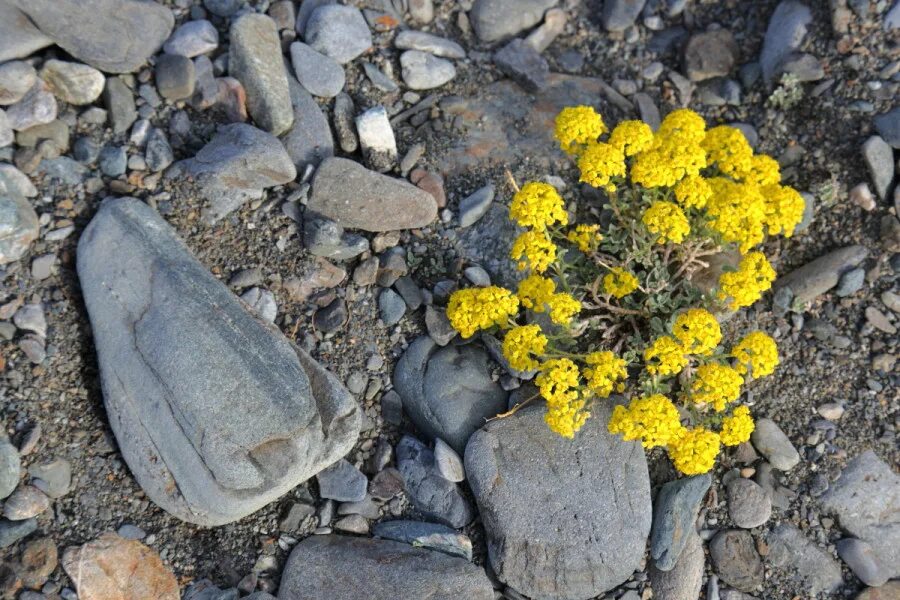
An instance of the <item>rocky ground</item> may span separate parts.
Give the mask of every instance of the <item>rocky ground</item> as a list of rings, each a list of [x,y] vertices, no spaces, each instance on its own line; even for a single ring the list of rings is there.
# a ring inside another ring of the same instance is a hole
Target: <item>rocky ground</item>
[[[897,353],[900,306],[900,186],[895,186],[900,133],[900,2],[883,0],[792,1],[667,0],[281,1],[0,0],[0,388],[6,441],[0,441],[0,594],[10,598],[283,598],[625,598],[900,598],[900,504]],[[711,476],[678,479],[666,457],[609,438],[600,413],[572,445],[550,434],[533,408],[483,426],[483,422],[530,394],[527,381],[493,361],[490,338],[461,345],[442,311],[454,287],[511,280],[506,250],[513,234],[504,210],[516,182],[547,178],[584,214],[601,200],[581,187],[549,136],[554,113],[571,104],[594,104],[610,122],[637,116],[652,124],[675,107],[690,106],[712,122],[739,125],[756,149],[779,158],[786,182],[805,192],[809,209],[801,232],[765,248],[782,277],[761,303],[727,321],[730,336],[760,327],[777,337],[783,363],[774,376],[751,385],[746,401],[760,420],[752,442],[724,455]],[[306,352],[347,386],[322,379]],[[106,197],[135,197],[141,203],[106,202]]]

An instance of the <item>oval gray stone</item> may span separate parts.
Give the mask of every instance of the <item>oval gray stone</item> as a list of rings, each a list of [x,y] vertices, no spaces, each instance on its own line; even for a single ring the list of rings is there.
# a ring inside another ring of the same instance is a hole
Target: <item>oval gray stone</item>
[[[27,251],[31,244],[39,236],[39,224],[37,215],[29,202],[16,193],[7,191],[8,192],[0,192],[0,266],[19,259]]]
[[[513,36],[535,25],[541,21],[546,10],[553,7],[557,4],[557,0],[476,0],[469,14],[469,18],[477,36],[483,42],[495,42]]]
[[[356,403],[337,378],[285,338],[276,328],[251,314],[226,286],[210,274],[158,214],[137,199],[107,199],[83,233],[78,245],[77,269],[94,336],[106,410],[123,456],[139,484],[156,504],[182,520],[207,526],[233,522],[272,501],[347,454],[357,439],[360,417]]]
[[[7,440],[0,440],[0,500],[4,499],[10,495],[18,485],[21,472],[21,462],[18,450]]]
[[[573,440],[563,438],[546,427],[543,406],[527,407],[508,417],[492,421],[472,436],[465,451],[465,469],[485,527],[490,562],[499,579],[525,596],[546,599],[592,598],[624,582],[640,566],[651,525],[650,485],[644,452],[639,443],[625,442],[606,431],[611,411],[610,403],[598,403],[591,418]]]
[[[727,488],[729,515],[736,526],[747,529],[751,529],[762,525],[770,518],[772,510],[772,502],[765,490],[751,480],[738,477],[728,483]]]
[[[835,250],[812,261],[779,278],[774,285],[775,289],[788,288],[792,291],[795,304],[805,304],[825,293],[837,285],[842,274],[860,264],[868,255],[868,249],[860,244]]]
[[[800,460],[799,454],[787,436],[773,420],[763,418],[756,421],[755,428],[751,436],[751,440],[754,446],[761,454],[767,458],[774,468],[783,471],[788,471],[798,464]]]
[[[312,48],[342,64],[348,63],[368,50],[372,45],[372,36],[365,19],[357,7],[334,4],[326,4],[315,8],[306,23],[304,36],[305,40]]]

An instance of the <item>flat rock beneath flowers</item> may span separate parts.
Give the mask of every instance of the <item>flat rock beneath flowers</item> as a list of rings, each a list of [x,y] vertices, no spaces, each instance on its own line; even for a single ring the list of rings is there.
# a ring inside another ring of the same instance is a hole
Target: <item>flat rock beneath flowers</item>
[[[526,596],[545,599],[591,598],[620,585],[640,566],[651,525],[650,485],[644,452],[639,442],[626,442],[608,433],[606,427],[611,414],[611,403],[598,403],[591,418],[572,441],[557,435],[546,426],[543,406],[528,407],[507,418],[492,421],[472,436],[465,452],[465,469],[485,527],[490,562],[499,579]]]
[[[127,73],[136,71],[155,53],[160,49],[169,36],[174,25],[174,16],[169,8],[159,3],[133,0],[7,0],[26,14],[42,33],[46,35],[75,58],[103,71],[113,73]]]
[[[356,441],[360,418],[355,400],[333,375],[288,341],[277,328],[254,316],[224,284],[211,275],[156,212],[136,199],[122,198],[106,200],[83,234],[78,244],[77,269],[97,348],[106,413],[127,464],[149,498],[176,517],[195,524],[213,526],[235,521],[272,501],[344,456]]]
[[[332,157],[323,161],[314,175],[308,209],[318,213],[347,228],[376,232],[418,228],[429,224],[437,217],[437,203],[431,194],[403,180],[389,177],[367,169],[354,161],[342,158]]]
[[[494,600],[493,588],[483,569],[464,559],[394,541],[330,535],[308,537],[297,545],[289,557],[282,577],[278,595],[279,600],[357,600],[362,597],[372,600],[389,600],[418,598],[432,600]]]
[[[855,245],[835,250],[812,261],[779,278],[774,284],[774,288],[789,288],[793,294],[793,301],[795,305],[801,305],[812,301],[837,285],[842,274],[858,265],[867,258],[869,252],[865,246]]]

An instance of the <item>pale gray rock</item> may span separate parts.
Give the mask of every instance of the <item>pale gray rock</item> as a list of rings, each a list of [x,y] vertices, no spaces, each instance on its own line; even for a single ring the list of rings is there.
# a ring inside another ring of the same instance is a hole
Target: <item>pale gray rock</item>
[[[410,89],[417,90],[424,90],[439,87],[453,79],[456,75],[456,69],[452,62],[418,50],[407,50],[401,55],[400,60],[403,80]]]
[[[343,158],[331,157],[322,162],[313,179],[308,209],[333,220],[344,227],[376,232],[418,228],[429,224],[437,217],[437,203],[431,194],[403,180],[393,178],[369,170],[353,161]]]
[[[16,192],[8,189],[0,194],[0,266],[9,263],[22,257],[39,234],[39,227],[38,216],[28,201]]]
[[[601,18],[604,28],[608,31],[623,31],[634,24],[644,7],[646,0],[604,0]]]
[[[837,541],[836,548],[839,556],[850,568],[853,573],[866,585],[876,587],[884,585],[891,577],[890,569],[885,567],[882,558],[871,545],[865,541],[853,538],[847,538]]]
[[[17,193],[27,198],[32,198],[38,195],[38,191],[27,175],[23,173],[13,165],[6,163],[0,163],[0,193],[4,193],[8,192]]]
[[[352,61],[372,47],[372,36],[365,19],[357,7],[334,4],[325,4],[314,9],[305,26],[304,39],[312,48],[342,64]]]
[[[466,527],[474,518],[475,514],[470,503],[457,484],[446,479],[441,475],[433,452],[424,443],[406,434],[397,445],[396,450],[397,465],[409,500],[418,512],[429,518],[455,528]]]
[[[84,105],[92,103],[100,97],[105,85],[105,77],[100,71],[88,65],[51,59],[45,62],[41,70],[40,76],[48,85],[51,92],[57,97],[65,102],[75,105]]]
[[[7,498],[15,489],[18,485],[21,472],[21,462],[19,453],[15,447],[6,439],[0,439],[0,500]],[[0,544],[0,548],[4,547]]]
[[[462,46],[455,42],[429,33],[419,31],[407,30],[403,30],[395,37],[394,44],[398,49],[409,50],[418,50],[438,56],[447,58],[460,59],[465,58],[466,53]]]
[[[687,534],[686,544],[681,554],[673,568],[667,571],[662,571],[652,565],[649,570],[650,579],[654,600],[698,600],[702,585],[705,562],[702,540],[692,528]]]
[[[337,4],[337,0],[305,0],[300,3],[296,18],[295,29],[300,36],[304,36],[307,22],[314,11],[321,6],[329,4]]]
[[[709,544],[710,555],[716,572],[725,583],[741,591],[751,592],[764,582],[764,568],[752,536],[747,530],[723,530],[718,533]]]
[[[465,198],[460,202],[459,215],[460,227],[468,227],[476,223],[489,209],[494,198],[495,192],[493,184],[490,183],[485,186],[477,190]]]
[[[308,165],[317,166],[325,159],[334,155],[334,142],[332,133],[327,119],[319,106],[310,94],[290,75],[288,79],[290,93],[294,114],[294,120],[289,131],[281,137],[283,143],[298,172],[302,173]]]
[[[895,163],[891,146],[886,143],[884,139],[877,135],[873,135],[866,140],[862,147],[862,154],[872,178],[875,190],[879,198],[883,201],[887,199],[895,173]]]
[[[284,569],[278,595],[279,600],[359,600],[361,593],[369,600],[394,600],[419,598],[433,600],[494,600],[493,588],[483,569],[461,558],[395,541],[332,535],[307,537],[294,548]]]
[[[0,106],[4,106],[16,103],[23,98],[26,93],[33,87],[37,80],[37,74],[33,66],[27,62],[23,61],[11,61],[4,64],[0,64]]]
[[[3,148],[12,144],[15,139],[15,134],[10,123],[5,111],[0,108],[0,148]]]
[[[5,499],[3,509],[3,516],[11,521],[20,521],[33,518],[42,513],[49,508],[51,503],[49,498],[41,491],[35,487],[30,485],[21,485],[10,496]]]
[[[391,169],[397,161],[398,154],[396,142],[393,130],[385,108],[379,105],[369,109],[357,116],[355,120],[359,141],[367,167],[380,172],[385,172]]]
[[[339,502],[360,502],[365,498],[368,483],[365,475],[357,468],[346,460],[342,459],[315,475],[319,486],[319,492],[321,497],[335,500]]]
[[[855,267],[867,258],[869,251],[865,246],[855,245],[835,250],[812,261],[779,278],[774,285],[775,289],[789,288],[792,293],[794,304],[801,306],[813,300],[838,285],[841,275]]]
[[[270,134],[242,122],[221,127],[215,137],[192,158],[180,161],[166,173],[168,178],[175,178],[182,175],[190,176],[209,205],[204,211],[204,221],[214,223],[242,205],[248,200],[260,197],[264,189],[289,182],[296,177],[296,168],[281,142]]]
[[[792,524],[785,522],[774,529],[767,538],[770,550],[768,562],[788,576],[796,578],[805,587],[811,598],[823,593],[833,594],[843,583],[840,566],[832,556],[821,549]]]
[[[21,330],[34,332],[42,337],[46,337],[47,333],[47,323],[44,313],[43,306],[39,303],[33,303],[24,305],[17,310],[13,317],[13,323]]]
[[[776,8],[770,19],[763,43],[760,59],[763,77],[767,85],[773,85],[784,61],[799,49],[807,33],[807,28],[813,20],[809,7],[797,0],[783,0]]]
[[[30,466],[28,470],[29,474],[34,478],[32,484],[46,494],[49,498],[56,499],[65,496],[69,491],[71,486],[72,472],[72,467],[68,460],[58,458],[48,462]]]
[[[179,55],[191,58],[214,51],[218,47],[219,41],[218,30],[207,20],[197,20],[186,22],[173,32],[162,48],[168,54]]]
[[[111,77],[107,79],[104,91],[104,102],[106,106],[110,125],[115,133],[123,133],[128,130],[138,117],[133,93],[122,79],[117,77]]]
[[[761,526],[770,518],[772,510],[772,502],[765,490],[751,480],[739,477],[734,479],[727,484],[727,493],[729,513],[733,523],[740,528],[750,529]]]
[[[162,4],[132,0],[7,0],[26,14],[40,30],[73,57],[105,72],[116,73],[127,73],[136,71],[146,62],[148,58],[159,50],[172,31],[174,20],[172,12]]]
[[[290,47],[291,62],[297,79],[302,86],[312,95],[326,98],[331,98],[340,93],[344,86],[346,77],[343,67],[335,60],[318,52],[309,46],[301,42],[293,42]]]
[[[643,448],[636,442],[626,442],[606,431],[612,403],[597,403],[591,417],[573,441],[562,437],[546,427],[543,406],[529,406],[506,418],[492,421],[471,436],[465,452],[466,473],[484,525],[490,563],[500,580],[527,597],[547,599],[593,598],[621,584],[640,566],[651,525],[650,485]]]
[[[275,135],[285,133],[293,123],[293,112],[287,75],[283,62],[279,35],[274,21],[267,16],[249,12],[237,19],[230,27],[229,73],[242,83],[246,91],[248,111],[259,127]]]
[[[39,80],[26,94],[20,101],[6,108],[6,114],[10,127],[16,131],[23,131],[36,126],[50,123],[56,119],[58,112],[58,106],[57,101],[44,82]]]
[[[38,50],[53,44],[52,40],[38,30],[25,13],[18,9],[6,0],[0,0],[0,64],[15,59],[26,58]]]
[[[438,470],[443,477],[449,481],[457,483],[461,482],[465,480],[465,471],[463,461],[456,451],[440,438],[435,438],[434,454],[436,463]]]
[[[684,63],[685,73],[691,81],[700,81],[729,75],[734,68],[739,57],[739,49],[732,33],[726,28],[694,34],[689,40],[684,51]]]
[[[241,300],[248,304],[253,311],[266,322],[274,323],[277,316],[277,305],[275,297],[271,291],[258,287],[252,287],[244,292],[241,296]]]
[[[482,42],[495,42],[511,37],[539,23],[542,19],[545,11],[557,5],[557,0],[476,0],[469,14],[469,18],[477,36]]]
[[[97,348],[105,407],[124,459],[149,498],[179,519],[205,526],[221,525],[242,518],[297,486],[346,454],[357,440],[360,418],[356,402],[337,379],[276,329],[248,312],[228,288],[209,273],[157,213],[137,199],[107,199],[79,239],[77,269]]]
[[[788,471],[798,464],[800,460],[799,454],[789,439],[772,419],[763,418],[756,421],[755,428],[751,436],[751,440],[754,446],[761,454],[767,458],[774,468],[783,471]]]

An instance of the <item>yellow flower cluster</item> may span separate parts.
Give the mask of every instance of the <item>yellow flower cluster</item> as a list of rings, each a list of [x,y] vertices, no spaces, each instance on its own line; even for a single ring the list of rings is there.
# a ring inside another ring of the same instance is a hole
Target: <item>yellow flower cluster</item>
[[[606,398],[615,391],[621,392],[625,390],[623,382],[627,377],[626,361],[618,357],[611,351],[596,351],[587,355],[585,361],[588,366],[583,371],[588,388],[599,398]]]
[[[545,415],[545,421],[551,430],[566,438],[573,438],[575,434],[584,424],[591,414],[585,410],[585,401],[581,396],[579,389],[579,369],[573,361],[564,358],[547,360],[541,367],[541,371],[535,380],[542,397],[547,401],[547,411]]]
[[[660,244],[670,243],[680,244],[690,232],[689,221],[680,207],[675,203],[664,201],[655,201],[645,211],[642,217],[642,222],[650,232],[658,236],[656,242]]]
[[[557,116],[555,120],[555,136],[564,152],[571,153],[576,152],[579,146],[583,146],[595,141],[607,131],[606,127],[601,116],[590,106],[565,107]]]
[[[688,359],[685,349],[679,341],[669,336],[660,336],[644,350],[643,357],[647,371],[654,375],[659,375],[664,377],[676,375],[681,372],[688,363]]]
[[[676,318],[673,328],[673,334],[681,343],[688,354],[703,355],[711,354],[722,339],[721,329],[717,320],[710,312],[704,309],[695,308],[683,312]]]
[[[522,306],[527,309],[531,309],[538,313],[544,312],[547,304],[555,292],[555,285],[553,281],[538,274],[531,274],[519,283],[517,294]]]
[[[565,210],[563,199],[554,187],[549,184],[540,182],[528,182],[513,197],[509,210],[510,218],[516,221],[520,226],[532,228],[538,231],[542,231],[557,223],[564,225],[568,224],[568,215]]]
[[[712,228],[721,235],[723,242],[737,244],[742,254],[763,241],[765,233],[766,204],[759,187],[732,181],[723,177],[715,177],[707,180],[713,193],[707,203],[706,210]]]
[[[545,232],[537,230],[531,230],[523,233],[514,241],[511,252],[511,259],[518,261],[518,270],[525,270],[529,268],[535,273],[544,273],[552,262],[556,260],[557,248]]]
[[[786,237],[791,237],[796,227],[802,220],[805,206],[805,202],[802,196],[793,188],[776,184],[764,185],[760,190],[765,199],[765,221],[769,235],[777,235],[782,234]]]
[[[707,165],[706,153],[700,146],[705,130],[705,123],[699,115],[687,109],[679,109],[669,114],[663,121],[652,143],[642,152],[636,155],[631,172],[631,181],[645,187],[671,187],[685,177],[698,175]]]
[[[613,434],[621,434],[625,441],[640,440],[644,448],[652,448],[666,445],[681,433],[682,427],[678,410],[668,398],[660,394],[654,394],[632,400],[627,408],[617,404],[608,425],[608,431]]]
[[[776,343],[771,337],[760,331],[755,331],[747,335],[736,345],[732,349],[731,354],[736,360],[735,370],[740,374],[759,378],[772,374],[779,363],[779,357]]]
[[[705,207],[713,192],[708,182],[700,175],[687,176],[679,182],[674,189],[676,200],[686,208],[692,208],[701,209]]]
[[[560,292],[552,295],[548,302],[550,317],[553,322],[558,325],[568,325],[574,316],[580,312],[582,306],[580,301],[569,294]]]
[[[513,327],[506,335],[502,344],[502,352],[512,368],[519,371],[529,371],[539,368],[539,363],[534,357],[540,357],[545,351],[548,341],[537,324]]]
[[[627,120],[619,123],[614,129],[610,135],[609,140],[609,144],[618,149],[627,157],[630,157],[641,152],[650,146],[653,142],[654,137],[653,132],[649,125],[640,120]]]
[[[738,129],[724,125],[710,129],[704,137],[701,146],[707,153],[708,163],[716,165],[721,172],[736,178],[742,178],[751,173],[753,152],[743,133]]]
[[[579,224],[572,230],[567,233],[567,239],[578,247],[581,252],[588,253],[597,250],[599,243],[603,240],[603,236],[599,232],[599,225],[593,224]]]
[[[698,367],[690,388],[691,400],[698,405],[711,405],[717,413],[723,411],[728,404],[737,400],[740,395],[741,386],[744,381],[740,373],[730,366],[717,363],[708,363]]]
[[[625,156],[621,150],[607,143],[599,142],[589,144],[578,159],[578,166],[581,172],[580,181],[597,188],[602,188],[611,193],[615,191],[616,187],[612,182],[613,178],[620,178],[625,176],[626,172]]]
[[[719,279],[719,287],[718,296],[720,300],[727,301],[732,309],[750,306],[760,298],[764,292],[771,288],[772,283],[775,279],[776,273],[767,259],[761,252],[752,252],[745,255],[740,262],[737,270],[723,273]]]
[[[519,307],[519,299],[509,291],[501,287],[491,286],[481,288],[470,288],[456,291],[451,297],[447,309],[447,316],[452,326],[465,338],[471,337],[476,331],[489,329],[495,326],[506,329],[510,319],[517,314]]]
[[[720,435],[721,441],[725,446],[736,446],[749,440],[755,426],[748,407],[744,405],[735,408],[730,416],[723,419]]]
[[[702,427],[689,428],[683,428],[678,436],[669,442],[667,449],[669,455],[677,470],[687,475],[699,475],[707,472],[713,467],[720,448],[720,436],[716,432],[710,431]]]
[[[633,274],[622,268],[618,267],[614,267],[604,276],[602,281],[604,292],[617,298],[621,298],[631,293],[638,288],[639,283],[637,278]]]
[[[751,160],[751,165],[750,172],[744,177],[744,181],[750,183],[761,186],[777,184],[781,181],[780,167],[778,162],[773,158],[767,155],[754,155]]]

